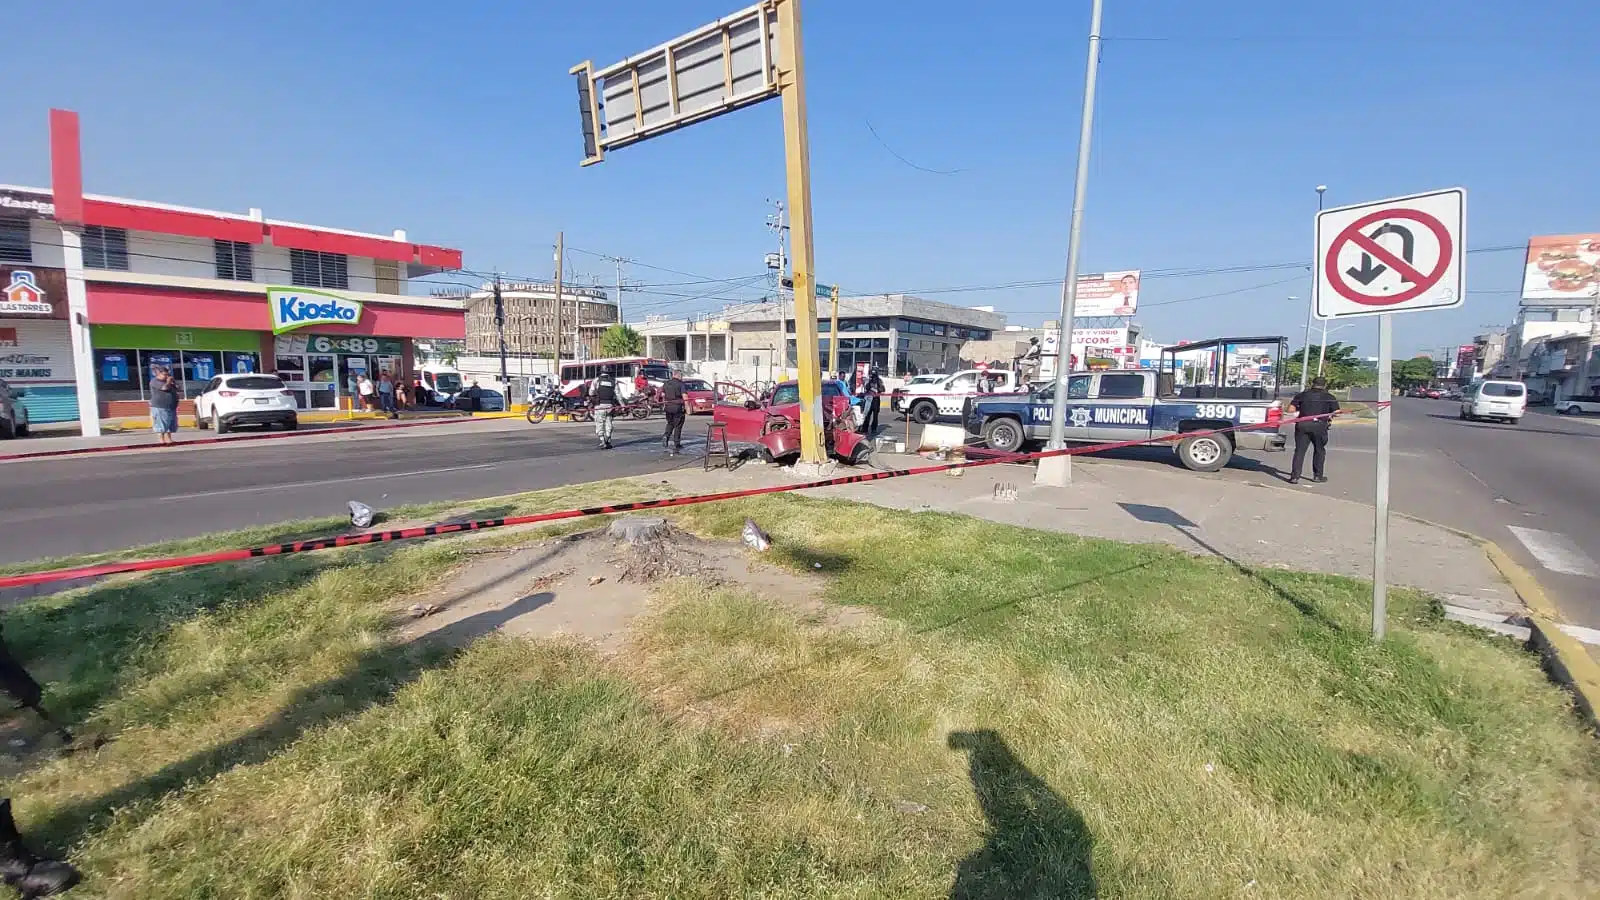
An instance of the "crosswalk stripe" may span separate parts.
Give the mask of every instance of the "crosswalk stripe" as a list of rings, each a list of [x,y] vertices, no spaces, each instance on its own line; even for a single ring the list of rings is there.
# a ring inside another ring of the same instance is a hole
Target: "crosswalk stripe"
[[[1516,526],[1507,526],[1512,533],[1545,568],[1565,574],[1593,577],[1600,577],[1600,566],[1567,537],[1561,534]]]

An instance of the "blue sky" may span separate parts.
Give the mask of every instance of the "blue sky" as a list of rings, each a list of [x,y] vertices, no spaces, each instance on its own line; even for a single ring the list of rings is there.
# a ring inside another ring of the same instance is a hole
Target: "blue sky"
[[[582,171],[570,66],[588,57],[603,66],[738,8],[739,0],[616,0],[602,4],[373,2],[238,4],[90,1],[8,9],[0,182],[47,184],[46,108],[61,105],[82,112],[88,191],[239,211],[261,206],[269,216],[379,232],[403,226],[415,240],[464,248],[468,268],[545,275],[558,229],[572,248],[639,259],[627,274],[654,292],[627,295],[629,310],[671,314],[761,295],[764,284],[695,285],[663,268],[717,278],[759,277],[773,241],[763,222],[784,187],[779,107],[773,102],[615,153]],[[1531,234],[1600,230],[1596,45],[1600,16],[1592,0],[1549,0],[1534,8],[1486,0],[1239,0],[1229,5],[1157,0],[1107,0],[1100,97],[1080,271],[1201,269],[1309,260],[1315,184],[1327,183],[1329,206],[1460,184],[1469,190],[1468,247],[1519,245]],[[818,278],[856,292],[905,290],[968,305],[991,304],[1025,325],[1054,316],[1058,287],[944,292],[947,288],[1057,279],[1063,274],[1089,0],[1020,0],[1003,6],[932,0],[919,4],[805,0]],[[1147,280],[1140,319],[1151,337],[1172,341],[1234,332],[1301,334],[1309,274],[1270,270]],[[1471,254],[1468,303],[1460,310],[1396,317],[1398,351],[1453,345],[1515,314],[1520,252]],[[614,279],[612,263],[576,250],[569,258],[574,275]],[[1375,353],[1375,327],[1369,319],[1336,335]]]

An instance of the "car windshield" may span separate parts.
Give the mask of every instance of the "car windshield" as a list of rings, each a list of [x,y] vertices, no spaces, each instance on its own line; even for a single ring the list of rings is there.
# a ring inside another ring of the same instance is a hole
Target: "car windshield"
[[[713,390],[705,381],[699,380],[687,380],[683,382],[684,390],[689,391],[704,392]]]
[[[444,393],[459,393],[462,389],[462,377],[457,373],[435,373],[434,382],[437,390]]]
[[[239,377],[229,378],[226,383],[226,387],[242,390],[284,390],[284,383],[277,376],[271,376],[257,375],[259,376]]]
[[[798,385],[792,384],[787,384],[776,387],[771,397],[770,404],[775,405],[797,404],[799,402]]]
[[[663,381],[670,377],[670,371],[669,367],[662,365],[643,365],[640,370],[645,377],[650,380],[659,380]]]
[[[1484,396],[1497,397],[1522,397],[1526,393],[1523,385],[1519,383],[1499,383],[1489,382],[1482,385],[1481,392]]]

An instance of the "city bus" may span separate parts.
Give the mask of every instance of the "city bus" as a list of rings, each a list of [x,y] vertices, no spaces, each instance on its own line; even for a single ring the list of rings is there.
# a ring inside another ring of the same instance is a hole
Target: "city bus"
[[[664,359],[643,357],[625,357],[563,362],[560,367],[561,387],[563,393],[571,395],[573,391],[582,390],[586,384],[603,372],[609,372],[619,382],[631,382],[641,371],[654,388],[666,380],[670,373],[668,361]]]

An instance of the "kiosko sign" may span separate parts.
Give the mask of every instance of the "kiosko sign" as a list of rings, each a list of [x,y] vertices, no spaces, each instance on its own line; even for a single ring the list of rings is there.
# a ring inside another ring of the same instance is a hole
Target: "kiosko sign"
[[[353,325],[360,321],[363,305],[358,301],[330,294],[297,288],[268,288],[267,294],[273,333],[280,334],[305,327],[319,325]]]

